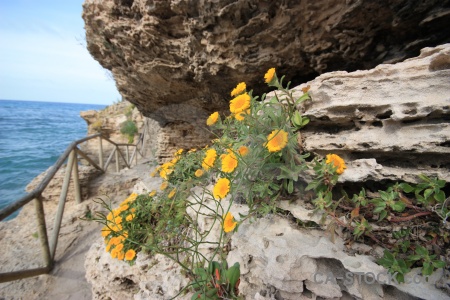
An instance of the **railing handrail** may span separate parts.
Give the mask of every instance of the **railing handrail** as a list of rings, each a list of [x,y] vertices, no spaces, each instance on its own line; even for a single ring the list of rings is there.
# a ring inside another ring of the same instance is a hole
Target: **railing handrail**
[[[56,162],[49,170],[39,184],[31,192],[0,210],[0,221],[1,221],[34,199],[36,200],[36,213],[38,220],[38,228],[42,246],[46,267],[4,273],[0,273],[0,283],[38,275],[48,273],[52,270],[60,228],[70,180],[73,172],[73,180],[75,188],[75,196],[77,202],[81,202],[78,174],[78,163],[77,154],[79,154],[95,167],[105,173],[109,163],[112,159],[112,155],[116,153],[116,170],[119,171],[119,153],[126,165],[129,169],[134,157],[137,165],[137,154],[143,155],[138,150],[138,146],[141,142],[144,149],[144,136],[147,126],[144,126],[144,131],[140,134],[138,142],[135,144],[116,143],[105,137],[100,133],[88,136],[84,138],[72,142],[60,156]],[[45,221],[42,199],[42,194],[55,175],[67,159],[68,159],[57,212],[55,218],[55,224],[53,230],[53,238],[49,243]],[[99,156],[100,167],[96,163],[77,147],[79,144],[95,138],[99,138]],[[114,146],[114,148],[105,166],[103,168],[103,159],[102,140],[105,140]],[[134,153],[128,162],[128,146],[135,147]],[[126,146],[127,154],[126,160],[119,146]]]

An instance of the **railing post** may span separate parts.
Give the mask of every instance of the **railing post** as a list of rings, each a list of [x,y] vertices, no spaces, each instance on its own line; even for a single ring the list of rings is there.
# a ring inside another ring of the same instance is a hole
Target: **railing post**
[[[139,164],[138,163],[138,153],[137,149],[138,151],[137,146],[136,144],[135,149],[136,153],[135,160],[135,165]]]
[[[65,205],[65,203],[69,186],[74,157],[75,156],[73,151],[71,151],[68,162],[66,168],[65,175],[62,187],[59,201],[58,205],[58,209],[56,214],[55,219],[53,230],[53,234],[52,239],[50,245],[50,253],[53,260],[54,260],[55,256],[58,239],[60,228],[61,223]]]
[[[103,137],[99,136],[99,164],[100,168],[104,169],[103,168],[103,153],[102,142],[102,138]]]
[[[41,195],[34,199],[35,203],[35,204],[38,227],[38,232],[41,244],[42,251],[45,264],[46,267],[49,267],[49,270],[51,270],[53,266],[53,260],[50,254],[47,231],[46,227],[45,216],[43,205],[43,200]]]
[[[117,145],[116,147],[115,155],[116,165],[116,171],[118,174],[119,170],[119,149]]]
[[[81,194],[79,181],[78,166],[77,152],[77,148],[75,147],[72,151],[72,152],[74,155],[73,165],[72,170],[72,174],[74,186],[74,190],[75,200],[77,204],[81,203]]]

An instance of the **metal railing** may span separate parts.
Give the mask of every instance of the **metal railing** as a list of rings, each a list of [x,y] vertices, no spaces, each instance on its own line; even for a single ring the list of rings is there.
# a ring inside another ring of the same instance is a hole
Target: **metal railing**
[[[0,273],[0,283],[49,273],[53,268],[55,260],[55,256],[63,214],[71,177],[73,178],[75,201],[81,204],[81,196],[78,172],[78,158],[82,157],[101,172],[105,173],[114,155],[116,164],[116,172],[120,171],[119,155],[125,163],[126,167],[130,168],[133,159],[137,165],[138,154],[144,157],[142,152],[144,147],[144,134],[147,126],[144,126],[144,133],[140,134],[139,141],[135,144],[118,144],[99,134],[92,135],[82,139],[72,142],[47,173],[44,178],[36,188],[28,194],[15,202],[0,210],[0,222],[34,199],[37,219],[37,227],[44,259],[44,267],[3,273]],[[51,240],[48,239],[48,235],[45,218],[42,194],[59,169],[60,169],[68,158],[67,163],[53,229]],[[79,144],[95,138],[99,140],[99,148],[98,150],[99,160],[98,164],[85,153],[78,148]],[[105,164],[103,164],[103,149],[102,142],[103,140],[113,145],[114,147]],[[129,147],[135,147],[130,159],[129,154]],[[126,147],[125,157],[120,147]],[[141,151],[137,148],[141,143]]]

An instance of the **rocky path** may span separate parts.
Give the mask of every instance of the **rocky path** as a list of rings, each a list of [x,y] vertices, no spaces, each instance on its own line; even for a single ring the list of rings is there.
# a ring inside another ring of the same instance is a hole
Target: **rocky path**
[[[50,274],[0,284],[0,300],[31,299],[70,299],[77,300],[92,299],[90,284],[86,281],[84,265],[86,253],[94,242],[100,240],[100,230],[102,225],[96,222],[85,220],[85,217],[104,210],[95,200],[100,198],[108,202],[116,203],[126,198],[132,188],[138,183],[143,189],[156,187],[160,184],[159,179],[152,179],[148,175],[152,168],[152,162],[145,161],[129,170],[123,170],[119,173],[110,173],[94,179],[89,186],[92,196],[80,204],[76,204],[72,201],[66,203],[62,225],[58,242],[55,267]],[[16,219],[0,223],[0,243],[4,249],[0,252],[0,272],[4,272],[42,266],[42,256],[35,226],[34,204],[27,204]],[[46,201],[44,205],[48,229],[51,233],[57,203]]]

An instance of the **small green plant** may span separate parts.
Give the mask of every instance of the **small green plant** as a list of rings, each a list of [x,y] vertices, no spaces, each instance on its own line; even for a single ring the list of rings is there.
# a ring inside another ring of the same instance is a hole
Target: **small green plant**
[[[408,259],[414,261],[420,261],[422,264],[422,273],[424,276],[428,276],[432,274],[434,271],[436,269],[445,267],[445,262],[440,260],[436,258],[436,255],[430,255],[428,250],[424,247],[417,245],[415,250],[415,254],[413,255],[408,256]]]
[[[375,209],[372,211],[376,214],[379,214],[379,221],[383,220],[388,214],[390,210],[397,212],[401,212],[405,210],[406,204],[399,200],[399,196],[397,192],[391,190],[389,191],[383,191],[379,190],[380,198],[376,198],[371,201],[375,206]]]
[[[120,131],[121,133],[128,136],[128,143],[133,143],[135,134],[137,134],[138,130],[135,123],[131,120],[127,120],[121,124],[121,128]]]
[[[409,263],[403,259],[396,258],[390,251],[386,250],[384,252],[384,256],[381,258],[377,260],[377,263],[381,265],[387,269],[389,273],[394,275],[394,279],[398,280],[396,281],[400,283],[401,283],[405,282],[404,277],[411,270],[410,267],[410,263]]]
[[[199,299],[209,300],[218,299],[235,299],[239,294],[240,272],[240,267],[239,263],[236,263],[232,266],[228,268],[226,262],[222,263],[222,264],[216,261],[211,261],[207,267],[208,268],[199,267],[194,270],[195,278],[192,287],[196,291],[191,298],[192,300]]]

